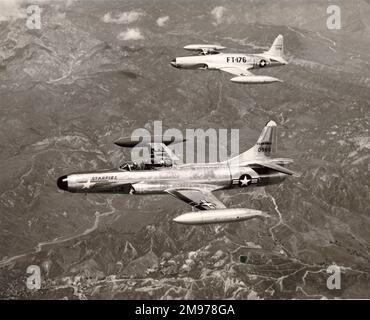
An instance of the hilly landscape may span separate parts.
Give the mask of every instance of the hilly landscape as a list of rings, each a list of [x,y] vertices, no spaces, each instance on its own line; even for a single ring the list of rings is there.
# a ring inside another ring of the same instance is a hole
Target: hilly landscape
[[[25,12],[28,2],[0,0],[0,128],[0,299],[299,299],[370,298],[370,2],[362,0],[329,2],[341,7],[341,30],[327,29],[327,1],[279,0],[194,1],[176,0],[108,0],[31,1],[41,6],[41,29],[29,30],[26,25]],[[130,160],[130,151],[117,147],[113,142],[139,128],[152,129],[156,120],[162,120],[164,128],[175,128],[185,133],[186,129],[239,129],[239,150],[244,151],[253,145],[265,123],[273,119],[278,125],[278,155],[295,159],[292,169],[302,173],[301,178],[290,178],[280,185],[218,192],[217,196],[230,208],[246,207],[266,211],[272,218],[224,225],[184,226],[175,224],[171,219],[191,209],[187,205],[169,196],[88,195],[66,193],[56,187],[58,176],[72,172],[119,167],[122,162]],[[189,43],[221,43],[228,51],[254,53],[267,49],[278,34],[284,35],[287,66],[255,71],[281,79],[283,83],[254,86],[231,83],[229,73],[179,70],[169,65],[172,58],[186,54],[182,48]],[[32,291],[26,288],[27,268],[30,264],[40,266],[42,273],[42,289]],[[327,289],[327,268],[334,264],[341,268],[341,290]]]

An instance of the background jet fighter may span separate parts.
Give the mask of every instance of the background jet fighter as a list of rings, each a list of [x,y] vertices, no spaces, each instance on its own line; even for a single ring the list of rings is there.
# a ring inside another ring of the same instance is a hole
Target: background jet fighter
[[[225,47],[217,45],[188,45],[183,48],[187,50],[198,52],[198,55],[183,57],[178,57],[172,60],[171,65],[177,68],[184,69],[217,70],[227,72],[236,76],[229,80],[236,83],[251,84],[263,84],[283,81],[270,76],[255,75],[248,70],[286,65],[287,61],[283,58],[284,54],[283,36],[279,35],[275,40],[269,50],[259,54],[248,54],[226,53],[221,53],[221,50],[227,49]]]

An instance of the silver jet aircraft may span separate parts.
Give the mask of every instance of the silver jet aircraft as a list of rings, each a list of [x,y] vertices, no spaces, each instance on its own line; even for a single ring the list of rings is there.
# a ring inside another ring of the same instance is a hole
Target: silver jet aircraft
[[[229,80],[236,83],[251,84],[264,84],[282,81],[274,77],[269,76],[255,75],[249,70],[286,65],[287,61],[284,59],[283,36],[279,35],[275,40],[269,50],[259,54],[220,53],[223,50],[227,48],[217,45],[206,45],[202,44],[196,45],[189,45],[184,47],[185,50],[194,51],[200,53],[197,55],[182,57],[178,57],[172,60],[171,65],[176,68],[183,69],[217,70],[227,72],[236,76]]]
[[[148,143],[152,151],[150,163],[124,163],[119,169],[91,172],[74,173],[62,176],[57,181],[57,186],[63,190],[76,193],[110,193],[143,195],[148,194],[169,194],[202,211],[195,211],[183,214],[173,220],[178,223],[194,225],[198,224],[219,223],[240,221],[255,218],[264,218],[269,216],[265,213],[258,210],[243,208],[227,208],[213,193],[213,191],[237,188],[249,188],[255,186],[264,186],[281,183],[290,175],[296,176],[298,175],[284,166],[294,161],[290,159],[271,157],[276,137],[276,125],[275,121],[269,121],[264,128],[257,142],[252,148],[238,156],[222,162],[213,163],[173,164],[175,156],[167,146],[172,143],[184,142],[162,136],[162,143]],[[140,142],[125,138],[114,143],[123,147],[135,147]],[[168,156],[167,160],[154,163],[153,159],[155,155],[166,152]]]

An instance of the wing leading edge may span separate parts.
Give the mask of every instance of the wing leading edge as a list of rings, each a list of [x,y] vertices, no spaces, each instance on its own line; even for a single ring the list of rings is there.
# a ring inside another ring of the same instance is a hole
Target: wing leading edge
[[[244,84],[262,84],[267,83],[282,82],[281,80],[270,76],[256,75],[249,71],[249,70],[253,68],[253,66],[240,67],[236,66],[227,66],[221,65],[223,66],[213,66],[214,69],[217,69],[221,71],[237,76],[229,80],[232,82]]]
[[[212,190],[194,189],[173,189],[166,191],[171,195],[202,211],[198,212],[191,212],[185,213],[173,219],[173,221],[180,224],[191,225],[216,224],[243,221],[258,218],[269,218],[269,215],[259,210],[243,208],[228,208],[212,194]]]
[[[211,191],[207,190],[197,189],[193,189],[187,188],[189,189],[172,189],[166,190],[167,193],[175,197],[200,210],[209,210],[224,209],[227,207],[223,203],[214,196]]]
[[[245,68],[234,66],[222,66],[218,68],[220,69],[218,70],[222,71],[238,76],[254,76],[254,74],[249,71],[247,71],[253,67],[245,67]]]

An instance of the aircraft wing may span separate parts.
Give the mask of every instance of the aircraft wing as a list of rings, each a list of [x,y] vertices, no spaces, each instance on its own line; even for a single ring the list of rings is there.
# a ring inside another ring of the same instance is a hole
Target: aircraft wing
[[[252,68],[252,66],[247,66],[243,67],[224,65],[220,65],[222,66],[212,66],[213,69],[217,69],[221,71],[227,72],[236,76],[236,77],[230,79],[231,82],[245,84],[262,84],[267,83],[282,82],[282,81],[274,77],[269,76],[255,75],[251,72],[248,70]]]
[[[247,71],[253,67],[247,67],[249,66],[242,68],[244,67],[230,66],[222,66],[218,68],[221,71],[227,72],[234,75],[239,76],[253,76],[254,74],[249,71]]]
[[[295,177],[300,177],[301,175],[302,174],[293,171],[279,164],[280,163],[282,163],[287,164],[292,162],[292,160],[290,159],[276,159],[266,161],[262,160],[254,161],[248,161],[240,163],[241,166],[246,165],[251,165],[251,166],[255,165],[271,169],[285,174],[294,176]]]
[[[259,210],[243,208],[228,208],[212,194],[212,190],[217,190],[217,187],[213,188],[210,187],[205,189],[201,188],[173,189],[165,191],[173,196],[200,210],[204,210],[201,212],[191,212],[183,214],[173,219],[173,221],[180,224],[191,225],[214,224],[241,221],[257,218],[268,218],[269,215]]]
[[[187,188],[189,189],[170,189],[165,191],[175,197],[200,210],[207,210],[224,209],[227,207],[223,203],[214,196],[210,190],[197,189],[193,189]]]

